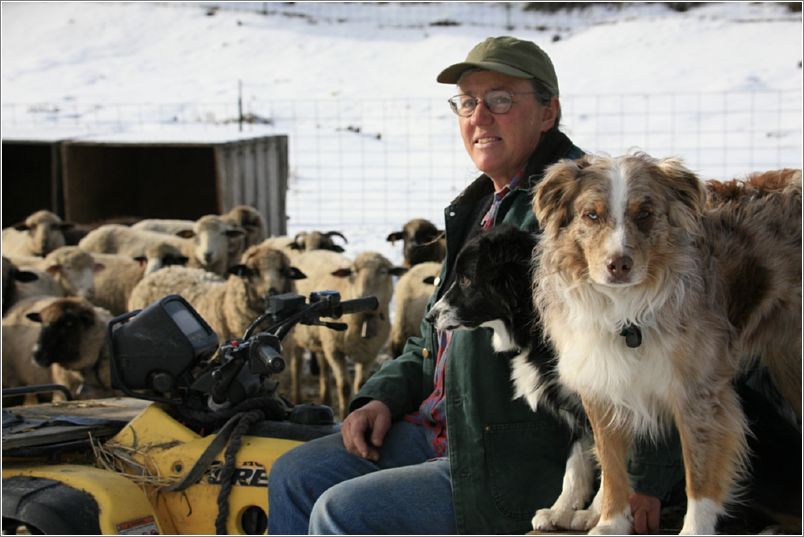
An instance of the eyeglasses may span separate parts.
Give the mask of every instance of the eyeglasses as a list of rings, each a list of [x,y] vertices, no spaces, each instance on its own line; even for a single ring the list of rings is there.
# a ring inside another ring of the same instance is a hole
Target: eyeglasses
[[[506,90],[491,90],[485,94],[482,100],[488,110],[493,114],[504,114],[510,111],[513,103],[513,95],[518,94],[534,94],[537,92],[519,92],[513,93]],[[453,112],[459,116],[464,117],[468,117],[472,115],[481,99],[465,94],[460,94],[449,99],[448,101]]]

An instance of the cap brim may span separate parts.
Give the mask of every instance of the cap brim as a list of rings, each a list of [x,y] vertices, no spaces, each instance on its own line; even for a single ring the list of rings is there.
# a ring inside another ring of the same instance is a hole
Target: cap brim
[[[481,69],[496,72],[515,77],[531,79],[535,77],[531,74],[505,64],[494,62],[462,62],[453,65],[443,70],[437,77],[437,82],[442,83],[453,84],[457,83],[461,75],[468,69]]]

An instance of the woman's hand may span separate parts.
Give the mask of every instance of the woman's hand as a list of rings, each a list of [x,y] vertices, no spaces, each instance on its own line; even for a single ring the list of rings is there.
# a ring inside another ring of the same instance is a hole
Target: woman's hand
[[[379,448],[382,444],[383,440],[391,425],[391,411],[386,404],[378,400],[373,400],[348,415],[341,425],[341,432],[345,448],[350,453],[374,461],[379,460]]]

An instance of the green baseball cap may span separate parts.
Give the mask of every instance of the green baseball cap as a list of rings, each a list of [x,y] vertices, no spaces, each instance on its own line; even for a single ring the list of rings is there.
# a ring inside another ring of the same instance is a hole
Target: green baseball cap
[[[454,64],[443,70],[437,77],[437,82],[455,84],[466,70],[475,68],[492,71],[520,78],[534,78],[540,81],[557,96],[559,92],[557,77],[552,63],[547,54],[538,46],[534,43],[507,36],[488,38],[474,47],[467,56],[466,61]]]

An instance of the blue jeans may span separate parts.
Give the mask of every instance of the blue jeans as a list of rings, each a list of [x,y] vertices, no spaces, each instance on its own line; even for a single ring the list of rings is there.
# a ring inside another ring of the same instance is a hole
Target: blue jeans
[[[345,450],[340,433],[310,441],[282,455],[273,465],[268,480],[269,507],[268,534],[456,534],[448,458],[437,458],[422,427],[401,421],[392,425],[380,449],[380,457],[377,463],[351,454]]]

